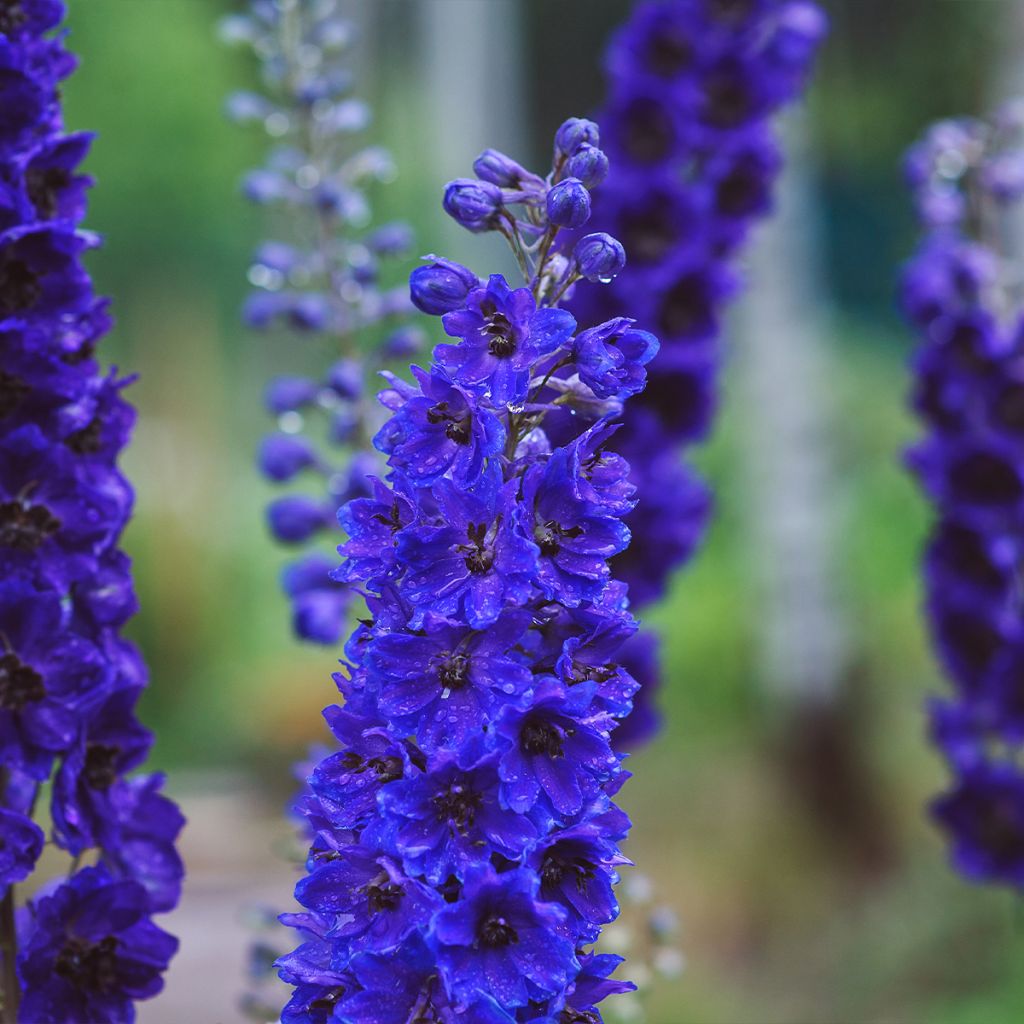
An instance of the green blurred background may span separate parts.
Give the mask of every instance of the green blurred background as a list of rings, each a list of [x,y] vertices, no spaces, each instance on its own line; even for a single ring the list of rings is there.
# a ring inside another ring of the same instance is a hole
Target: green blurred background
[[[944,769],[924,740],[923,700],[943,686],[922,630],[916,565],[929,514],[898,461],[915,428],[903,408],[909,339],[893,310],[894,275],[915,240],[898,169],[901,150],[932,117],[987,109],[1000,89],[997,69],[1012,61],[1013,0],[850,0],[830,5],[834,26],[809,103],[806,123],[828,308],[820,343],[828,358],[829,457],[843,490],[830,556],[849,641],[841,688],[825,711],[778,697],[759,669],[763,599],[755,573],[743,452],[746,405],[727,366],[719,430],[698,461],[718,492],[718,514],[704,550],[649,618],[668,634],[664,732],[631,762],[636,776],[623,795],[636,824],[629,852],[681,919],[686,971],[654,981],[646,1010],[655,1024],[878,1022],[980,1023],[1024,1020],[1021,918],[1010,894],[969,888],[946,868],[944,844],[925,819],[924,803],[943,785]],[[125,466],[138,486],[138,513],[125,542],[135,560],[142,610],[131,629],[153,671],[143,713],[159,736],[154,760],[186,803],[221,779],[274,816],[290,790],[288,765],[321,735],[319,709],[332,699],[333,652],[296,645],[275,579],[283,559],[262,526],[268,492],[251,463],[262,430],[261,387],[274,368],[319,357],[248,335],[237,323],[248,258],[267,223],[237,193],[241,174],[261,161],[266,139],[222,119],[223,96],[255,82],[251,60],[218,44],[214,28],[227,0],[72,0],[71,43],[83,65],[65,91],[68,124],[100,132],[89,166],[99,180],[88,225],[107,237],[92,265],[102,291],[113,296],[119,322],[106,357],[141,376],[132,393],[141,421]],[[447,248],[451,235],[437,213],[445,155],[424,158],[460,117],[464,97],[421,88],[430,71],[423,27],[435,6],[485,7],[518,25],[518,129],[496,120],[485,143],[504,148],[514,139],[540,167],[554,125],[600,102],[599,52],[608,32],[628,10],[619,0],[367,0],[355,9],[369,29],[359,59],[364,89],[378,111],[372,139],[391,147],[401,173],[374,198],[380,218],[403,217],[415,223],[422,252]],[[235,839],[200,812],[193,828],[209,830],[204,856],[228,870]],[[467,235],[452,253],[484,271],[488,250]],[[268,834],[265,872],[291,880]],[[224,1007],[242,982],[224,970]],[[456,173],[482,144],[469,137]],[[485,43],[496,51],[510,42],[498,34]],[[446,56],[455,65],[471,56],[457,49]]]

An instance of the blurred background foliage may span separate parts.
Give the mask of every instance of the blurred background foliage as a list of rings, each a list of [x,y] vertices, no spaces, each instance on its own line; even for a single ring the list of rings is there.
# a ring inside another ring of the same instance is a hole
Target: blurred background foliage
[[[830,354],[827,401],[836,430],[831,442],[843,491],[835,565],[852,646],[839,715],[822,734],[814,719],[790,721],[758,679],[760,596],[754,579],[741,436],[746,410],[726,369],[719,430],[698,460],[717,490],[718,514],[705,548],[651,618],[667,635],[666,726],[659,740],[633,759],[636,776],[624,794],[637,826],[630,853],[681,917],[688,970],[656,984],[648,1018],[655,1022],[925,1021],[949,1024],[1019,1021],[1024,1004],[1020,915],[1008,894],[970,889],[947,870],[943,843],[925,819],[924,802],[943,785],[943,768],[925,743],[922,702],[942,687],[918,615],[917,561],[929,514],[898,461],[915,428],[903,408],[909,340],[892,308],[896,270],[913,245],[913,228],[898,171],[901,151],[933,117],[982,110],[993,103],[1013,0],[847,0],[830,4],[834,28],[807,108],[829,311],[821,344]],[[283,559],[262,526],[267,490],[251,463],[265,421],[259,394],[274,369],[316,363],[319,353],[247,335],[238,323],[248,257],[269,225],[237,193],[242,172],[260,162],[265,140],[222,119],[223,96],[255,81],[250,60],[219,45],[214,27],[228,0],[80,0],[72,3],[71,38],[83,67],[66,88],[67,123],[99,132],[89,167],[98,180],[89,225],[107,237],[92,266],[119,317],[107,357],[140,377],[132,392],[141,420],[126,466],[138,487],[138,514],[127,537],[143,606],[132,632],[146,652],[154,680],[143,711],[159,736],[155,759],[182,793],[211,773],[226,773],[276,806],[289,793],[288,765],[320,732],[319,710],[332,699],[332,653],[293,643],[276,576]],[[439,123],[459,119],[462,95],[431,105],[419,27],[433,3],[506,5],[514,0],[372,0],[361,8],[367,32],[360,58],[363,90],[378,110],[373,138],[392,149],[401,174],[375,197],[380,218],[404,217],[416,224],[420,251],[450,250],[438,210],[442,179],[429,171]],[[564,116],[593,109],[601,99],[599,54],[607,34],[629,8],[619,0],[521,0],[513,10],[519,20],[526,155],[541,166],[552,130]],[[481,145],[510,146],[508,127],[497,118],[488,136],[445,158],[464,169]],[[483,270],[486,249],[465,237],[453,254]],[[817,740],[818,753],[804,757],[800,732]]]

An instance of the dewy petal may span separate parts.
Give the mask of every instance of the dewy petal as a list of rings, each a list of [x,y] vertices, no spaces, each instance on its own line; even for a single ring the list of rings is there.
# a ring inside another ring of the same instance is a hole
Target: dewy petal
[[[554,760],[537,756],[534,760],[534,768],[538,780],[557,811],[564,815],[570,815],[579,811],[584,801],[578,778],[572,763],[567,760]]]

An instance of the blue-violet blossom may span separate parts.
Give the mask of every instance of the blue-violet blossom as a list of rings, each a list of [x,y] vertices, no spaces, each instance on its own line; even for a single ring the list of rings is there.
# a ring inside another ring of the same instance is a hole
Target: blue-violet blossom
[[[171,910],[179,899],[183,868],[174,845],[184,819],[162,790],[162,775],[127,775],[145,761],[153,739],[134,714],[147,677],[139,652],[119,634],[136,609],[129,560],[118,544],[132,510],[133,489],[116,464],[133,427],[134,411],[121,395],[129,380],[101,367],[94,352],[110,326],[106,300],[96,296],[81,259],[99,240],[80,228],[91,180],[79,171],[92,135],[64,132],[59,89],[76,64],[57,29],[66,12],[60,0],[6,0],[0,4],[0,886],[0,945],[3,957],[3,1018],[12,1022],[135,1021],[135,1001],[156,995],[178,941],[151,921],[153,913]],[[14,919],[15,886],[36,872],[45,834],[33,819],[48,782],[52,843],[74,858],[66,878],[40,889]]]
[[[353,599],[346,585],[332,578],[318,543],[337,532],[334,514],[339,504],[367,491],[367,476],[377,471],[377,463],[366,454],[379,419],[364,380],[391,358],[406,359],[423,344],[423,332],[402,320],[411,307],[404,287],[386,287],[380,282],[387,263],[407,254],[412,243],[411,230],[399,222],[367,228],[371,213],[366,193],[370,184],[393,177],[392,159],[381,148],[353,146],[352,139],[370,124],[370,108],[351,94],[352,76],[343,65],[355,33],[336,0],[282,3],[252,0],[248,13],[229,17],[221,25],[226,40],[249,45],[258,58],[264,91],[237,93],[228,100],[228,113],[236,122],[260,124],[274,142],[264,167],[246,176],[242,190],[253,203],[284,210],[293,241],[267,241],[258,248],[248,274],[254,290],[245,304],[244,317],[251,329],[274,332],[324,354],[320,377],[278,376],[269,383],[264,401],[276,422],[277,430],[262,441],[257,462],[270,482],[292,489],[269,503],[266,522],[280,544],[305,552],[284,568],[281,583],[291,605],[293,630],[301,640],[328,645],[341,641]]]
[[[661,598],[671,572],[691,559],[712,512],[708,488],[679,457],[708,435],[715,406],[715,377],[721,360],[721,313],[740,288],[737,259],[752,226],[769,212],[772,185],[781,167],[781,153],[771,122],[778,110],[800,94],[827,23],[821,8],[809,0],[762,0],[727,4],[717,0],[648,0],[639,4],[613,38],[604,61],[609,84],[599,134],[591,121],[566,130],[558,143],[570,173],[580,178],[607,175],[593,197],[593,218],[570,252],[588,282],[612,281],[609,287],[587,282],[577,287],[568,307],[585,328],[625,315],[639,318],[660,336],[663,352],[650,368],[649,385],[614,442],[631,463],[633,481],[646,498],[628,518],[633,533],[648,542],[635,544],[614,562],[614,571],[629,584],[636,607]],[[644,682],[633,717],[615,734],[616,745],[628,748],[649,736],[657,722],[651,701],[658,678],[654,637],[643,635],[630,642],[628,662]],[[621,240],[630,259],[624,271],[604,232]],[[592,152],[600,144],[613,161],[608,173]]]
[[[496,274],[482,282],[468,269],[434,256],[410,278],[412,300],[441,321],[453,342],[436,346],[429,368],[414,367],[412,384],[390,376],[379,400],[392,414],[375,439],[388,460],[386,476],[338,512],[347,534],[338,579],[361,587],[369,611],[348,642],[336,682],[345,707],[329,707],[324,715],[340,747],[313,767],[300,806],[312,837],[304,876],[295,890],[303,911],[281,918],[302,933],[302,945],[278,961],[281,977],[295,989],[280,1018],[286,1022],[489,1024],[600,1022],[599,1001],[632,985],[608,979],[619,958],[593,955],[588,948],[619,912],[613,889],[629,820],[612,800],[627,776],[610,740],[639,685],[618,659],[637,629],[622,583],[613,579],[608,562],[627,548],[635,491],[625,457],[606,448],[624,403],[642,390],[659,342],[629,316],[582,331],[558,302],[584,275],[578,264],[563,257],[562,221],[582,228],[591,202],[582,178],[568,179],[565,146],[576,137],[597,148],[597,125],[575,118],[559,129],[552,171],[544,179],[491,149],[474,164],[480,182],[458,181],[446,190],[445,209],[471,231],[497,230],[508,238],[523,274],[518,287]],[[603,155],[587,154],[588,166],[603,166]],[[562,442],[547,435],[548,422],[557,424]]]
[[[1020,887],[1024,884],[1024,772],[1019,761],[1024,735],[1024,619],[1018,571],[1024,539],[1024,376],[1021,371],[1024,307],[1018,284],[1018,262],[1005,252],[999,222],[1020,207],[1024,194],[1024,108],[1019,101],[1004,108],[989,122],[967,118],[936,123],[908,152],[905,169],[924,236],[903,274],[901,299],[906,318],[920,340],[913,364],[912,404],[927,433],[908,453],[908,461],[939,514],[924,558],[927,616],[937,651],[955,690],[951,697],[930,702],[932,738],[947,759],[953,778],[949,789],[931,804],[932,816],[950,837],[952,861],[966,879]]]

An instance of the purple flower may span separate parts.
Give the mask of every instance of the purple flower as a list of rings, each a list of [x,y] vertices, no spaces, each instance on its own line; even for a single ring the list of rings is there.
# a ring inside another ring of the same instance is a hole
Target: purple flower
[[[103,868],[83,868],[51,893],[33,900],[31,926],[18,959],[18,974],[24,988],[19,1016],[34,1021],[82,1020],[134,1020],[133,1000],[152,997],[163,987],[162,975],[179,942],[149,921],[147,891],[135,881],[117,881]]]
[[[278,482],[283,482],[291,479],[304,469],[317,464],[317,455],[311,443],[305,437],[283,434],[275,434],[265,438],[261,445],[259,457],[260,468],[269,479]]]
[[[473,484],[482,474],[485,460],[501,451],[505,443],[505,432],[502,422],[473,393],[451,382],[445,374],[437,372],[431,374],[413,366],[412,372],[419,385],[419,394],[413,391],[374,440],[375,446],[390,457],[390,464],[404,471],[417,486],[427,485],[450,471],[453,479],[464,484]]]
[[[310,874],[301,880],[296,889],[296,900],[325,919],[337,919],[330,935],[359,941],[362,948],[388,950],[397,947],[442,901],[430,887],[404,876],[398,866],[387,857],[361,846],[351,845],[332,852],[330,858],[314,866]]]
[[[566,819],[580,812],[585,801],[591,799],[617,768],[618,759],[611,750],[608,740],[608,715],[591,710],[593,688],[583,683],[567,691],[552,680],[541,685],[531,706],[525,710],[507,706],[498,720],[497,731],[509,744],[501,759],[499,771],[502,782],[502,799],[513,809],[523,813],[539,801],[550,808],[555,818]]]
[[[494,624],[504,607],[521,603],[532,594],[531,582],[537,561],[538,547],[518,530],[521,514],[511,498],[514,487],[497,483],[493,474],[483,477],[476,491],[465,491],[446,479],[437,483],[435,493],[445,525],[419,525],[402,532],[398,539],[398,554],[409,570],[402,583],[402,594],[422,610],[413,620],[416,625],[428,611],[447,617],[465,615],[465,621],[476,630]]]
[[[609,923],[618,916],[618,906],[612,888],[619,879],[615,867],[628,862],[597,826],[589,824],[565,830],[535,850],[529,862],[541,880],[540,896],[544,900],[562,905],[577,927],[568,929],[570,936],[577,934],[597,936],[601,925]]]
[[[586,280],[577,285],[569,305],[579,322],[588,326],[632,316],[658,336],[663,349],[648,368],[648,385],[614,443],[629,460],[642,501],[629,520],[637,536],[646,540],[615,560],[615,570],[628,575],[633,601],[642,605],[663,594],[670,572],[693,556],[712,510],[707,490],[676,457],[706,436],[712,416],[722,309],[738,290],[732,264],[753,223],[769,211],[771,188],[782,164],[770,121],[780,107],[800,93],[824,32],[826,18],[814,3],[761,0],[754,3],[640,2],[614,37],[606,58],[609,86],[602,122],[601,144],[613,164],[606,179],[594,193],[591,226],[598,238],[602,231],[621,241],[629,263],[589,269],[579,251],[575,259]],[[593,285],[614,278],[609,288]]]
[[[400,857],[408,873],[424,876],[435,885],[445,881],[452,873],[461,878],[467,869],[479,861],[481,848],[493,849],[512,860],[522,856],[538,838],[539,826],[521,809],[510,808],[499,797],[499,777],[493,760],[479,762],[470,769],[462,768],[451,754],[437,754],[427,772],[389,784],[380,796],[381,819],[370,826],[369,833]]]
[[[557,933],[565,912],[555,905],[537,901],[538,880],[534,874],[521,868],[498,875],[488,868],[469,874],[463,899],[437,914],[434,940],[438,964],[445,987],[457,1003],[472,1003],[480,991],[490,996],[500,1005],[510,1009],[555,995],[567,983],[569,970],[577,966],[571,943]]]
[[[425,618],[423,634],[387,633],[371,641],[364,660],[378,685],[377,706],[383,716],[396,722],[409,721],[420,746],[427,752],[443,748],[456,749],[481,731],[481,723],[493,718],[496,707],[521,700],[533,683],[529,667],[508,654],[528,626],[528,618],[524,613],[508,612],[481,633],[433,616]]]
[[[635,491],[626,459],[608,446],[618,427],[609,417],[595,421],[595,410],[621,412],[624,400],[640,389],[656,342],[625,319],[574,338],[575,321],[556,304],[581,276],[556,223],[543,224],[544,179],[559,187],[567,161],[595,164],[596,125],[571,120],[560,131],[551,174],[542,180],[495,151],[484,152],[475,169],[510,211],[502,223],[524,267],[524,287],[514,290],[498,275],[482,288],[473,273],[438,259],[413,274],[412,294],[460,343],[438,346],[430,369],[413,368],[414,385],[388,373],[379,400],[391,415],[374,440],[388,461],[388,472],[338,514],[349,535],[335,579],[361,582],[369,614],[351,633],[335,680],[346,705],[326,712],[340,749],[321,758],[298,805],[310,842],[306,874],[296,894],[311,913],[283,918],[303,934],[302,946],[278,962],[281,976],[296,987],[283,1021],[359,1020],[403,1024],[412,1017],[468,1024],[554,1023],[574,998],[589,1020],[594,1002],[627,986],[604,981],[615,960],[584,973],[578,954],[618,912],[612,889],[629,820],[611,801],[625,777],[610,734],[630,712],[638,683],[618,661],[621,646],[636,631],[623,584],[612,580],[607,561],[625,548]],[[599,236],[594,247],[622,266],[616,242]],[[585,187],[568,181],[565,194]]]
[[[301,495],[288,495],[274,500],[267,508],[268,525],[276,538],[283,543],[292,544],[302,544],[319,531],[329,526],[331,521],[330,513],[323,500]]]
[[[464,308],[445,314],[442,321],[447,335],[462,339],[461,345],[438,345],[433,356],[447,370],[454,381],[469,386],[484,386],[496,405],[513,403],[525,397],[530,368],[540,357],[548,354],[563,344],[573,333],[575,322],[568,312],[555,309],[538,309],[528,288],[511,289],[501,275],[492,275],[486,287],[470,292]]]
[[[45,837],[41,829],[28,817],[15,811],[0,808],[0,884],[6,886],[23,881],[32,873],[42,849]]]
[[[523,478],[523,500],[530,516],[531,536],[539,551],[539,584],[547,595],[570,605],[597,598],[609,577],[608,559],[625,549],[629,541],[629,530],[614,512],[580,498],[574,493],[572,465],[565,449],[560,449],[542,466],[532,467]]]
[[[645,366],[657,354],[659,343],[653,334],[633,328],[634,321],[627,318],[616,318],[599,326],[579,333],[576,338],[573,353],[580,377],[599,398],[613,397],[624,398],[642,391],[646,382]]]
[[[932,814],[952,838],[952,856],[957,869],[972,880],[1004,883],[1018,888],[1024,880],[1024,779],[1017,768],[1008,764],[990,763],[965,772],[950,792],[937,799],[932,806]]]

